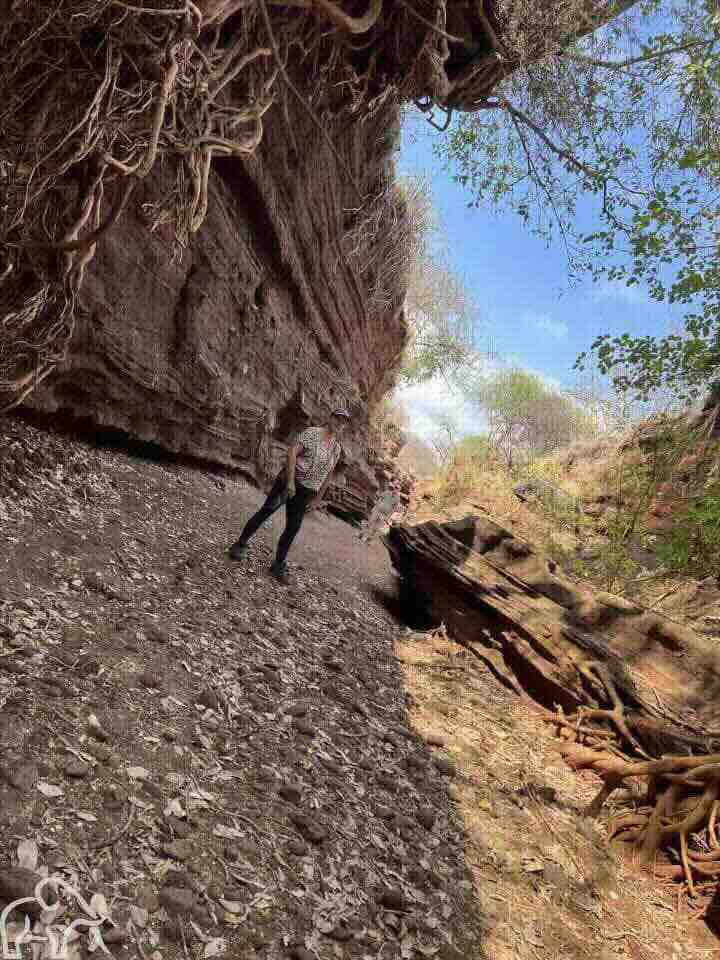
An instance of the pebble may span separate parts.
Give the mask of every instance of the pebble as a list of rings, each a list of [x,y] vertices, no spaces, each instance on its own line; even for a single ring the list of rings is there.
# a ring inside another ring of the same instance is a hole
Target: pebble
[[[118,810],[125,806],[127,799],[127,794],[121,789],[115,786],[111,786],[106,790],[105,805],[109,810]]]
[[[107,762],[111,756],[111,752],[110,748],[100,743],[94,743],[90,742],[83,745],[85,750],[101,762]]]
[[[38,779],[39,771],[37,765],[28,763],[20,765],[17,769],[8,769],[4,770],[0,773],[0,777],[7,780],[7,782],[17,790],[24,793],[34,789]]]
[[[218,711],[220,706],[217,694],[211,688],[205,688],[201,693],[196,702],[214,711]]]
[[[293,717],[298,717],[298,718],[306,716],[308,712],[308,707],[304,704],[294,704],[287,707],[285,710],[286,715]]]
[[[164,907],[170,914],[186,914],[193,911],[196,905],[196,899],[194,893],[190,890],[184,888],[170,887],[166,887],[161,890],[158,898],[160,905]]]
[[[192,846],[187,840],[179,839],[163,844],[161,848],[166,855],[172,858],[180,861],[184,861],[190,858],[193,852]]]
[[[240,839],[234,844],[228,847],[226,851],[229,858],[236,859],[240,856],[246,859],[259,856],[261,851],[259,846],[251,840],[245,839]]]
[[[186,821],[173,816],[168,818],[168,824],[179,838],[184,839],[188,838],[193,830],[191,824]]]
[[[110,944],[121,944],[126,942],[128,938],[128,934],[126,930],[120,927],[114,927],[102,933],[103,942]]]
[[[397,780],[394,776],[380,772],[377,777],[378,784],[390,793],[396,793],[398,787]]]
[[[148,688],[153,689],[158,688],[160,684],[159,677],[154,673],[150,671],[145,671],[140,675],[139,680],[142,685]]]
[[[433,828],[436,817],[436,813],[433,807],[427,806],[419,808],[417,815],[417,820],[425,829],[430,830]]]
[[[76,778],[82,778],[87,776],[90,771],[90,766],[86,763],[78,759],[69,759],[64,765],[63,769],[66,776]]]
[[[405,908],[405,899],[402,891],[396,888],[385,888],[380,893],[378,900],[379,905],[387,909],[400,911]]]
[[[304,814],[292,812],[288,817],[292,822],[310,842],[317,844],[321,843],[327,836],[327,831],[320,825]]]
[[[316,735],[316,731],[313,725],[303,719],[299,719],[294,724],[295,728],[298,732],[308,736],[313,737]]]
[[[302,789],[300,785],[292,783],[283,783],[278,790],[279,795],[286,801],[297,804],[302,800]]]
[[[304,947],[300,946],[296,946],[291,948],[289,955],[290,960],[315,960],[315,954],[313,954]]]
[[[453,763],[445,758],[441,757],[436,757],[434,760],[434,764],[436,768],[442,775],[452,777],[456,776],[456,769]]]
[[[426,742],[429,746],[444,747],[446,742],[445,738],[441,736],[437,735],[431,735],[426,738]]]
[[[150,885],[142,885],[138,890],[136,896],[137,905],[149,913],[154,913],[160,908],[160,901],[158,896],[154,890]]]
[[[289,853],[295,856],[302,856],[306,854],[308,848],[301,840],[293,840],[288,843],[287,849]]]
[[[397,829],[411,830],[414,825],[414,821],[408,816],[396,813],[393,818],[393,826]]]
[[[145,633],[148,639],[159,644],[167,644],[170,640],[170,636],[168,632],[162,628],[155,625],[151,625],[145,629]]]

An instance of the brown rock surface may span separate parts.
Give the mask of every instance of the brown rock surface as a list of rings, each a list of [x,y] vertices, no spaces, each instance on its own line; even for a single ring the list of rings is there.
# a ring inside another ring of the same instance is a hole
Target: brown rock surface
[[[237,467],[263,486],[278,467],[292,433],[325,417],[337,402],[350,406],[354,425],[348,441],[347,488],[337,487],[332,498],[340,509],[361,516],[387,462],[382,452],[373,450],[368,420],[371,407],[391,386],[405,338],[400,282],[379,301],[370,290],[375,281],[372,270],[362,274],[348,247],[349,209],[357,205],[351,184],[337,172],[335,159],[299,106],[291,112],[296,140],[304,144],[301,158],[296,155],[279,105],[269,113],[264,142],[254,158],[219,160],[212,169],[208,217],[182,258],[173,263],[170,237],[148,231],[141,205],[154,201],[164,185],[155,177],[144,186],[143,194],[99,247],[83,290],[84,312],[67,358],[28,400],[34,410],[88,420],[101,427],[113,427],[172,451]],[[349,128],[337,145],[357,170],[363,188],[372,197],[391,187],[394,172],[392,158],[399,130],[396,108],[389,106],[365,124]],[[374,244],[392,243],[392,235]]]

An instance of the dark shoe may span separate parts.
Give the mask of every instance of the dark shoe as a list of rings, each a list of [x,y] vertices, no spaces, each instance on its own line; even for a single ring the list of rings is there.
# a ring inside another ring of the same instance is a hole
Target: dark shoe
[[[288,585],[290,581],[288,571],[286,565],[278,565],[277,563],[273,563],[270,568],[270,573],[280,584]]]
[[[237,561],[241,560],[245,556],[247,549],[247,545],[238,541],[229,549],[228,554],[231,559]]]

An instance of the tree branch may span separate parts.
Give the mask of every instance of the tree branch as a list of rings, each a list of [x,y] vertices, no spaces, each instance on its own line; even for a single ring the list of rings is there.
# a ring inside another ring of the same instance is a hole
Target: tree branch
[[[555,155],[566,161],[592,179],[604,183],[608,178],[605,174],[585,164],[568,151],[554,143],[536,123],[522,111],[504,98],[491,104],[506,111],[513,119],[521,122],[530,128],[545,144]]]
[[[649,62],[671,55],[688,51],[708,44],[707,40],[696,39],[687,43],[657,51],[641,56],[634,57],[619,61],[606,61],[565,50],[561,51],[560,55],[577,62],[610,70],[621,70],[639,63]]]

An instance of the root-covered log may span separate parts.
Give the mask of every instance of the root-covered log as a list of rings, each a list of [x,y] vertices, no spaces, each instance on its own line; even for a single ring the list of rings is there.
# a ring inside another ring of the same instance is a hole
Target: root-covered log
[[[639,863],[661,875],[683,878],[692,893],[695,879],[720,875],[720,848],[715,827],[720,801],[720,739],[714,702],[720,679],[720,659],[706,640],[670,620],[604,594],[592,595],[563,577],[555,565],[493,520],[468,516],[460,521],[393,527],[384,540],[396,569],[435,621],[444,624],[450,636],[488,664],[493,673],[514,690],[535,701],[563,739],[572,741],[561,748],[566,760],[576,770],[592,770],[603,782],[586,814],[598,817],[606,800],[627,781],[637,777],[646,785],[645,805],[611,823],[610,836],[630,842]]]

